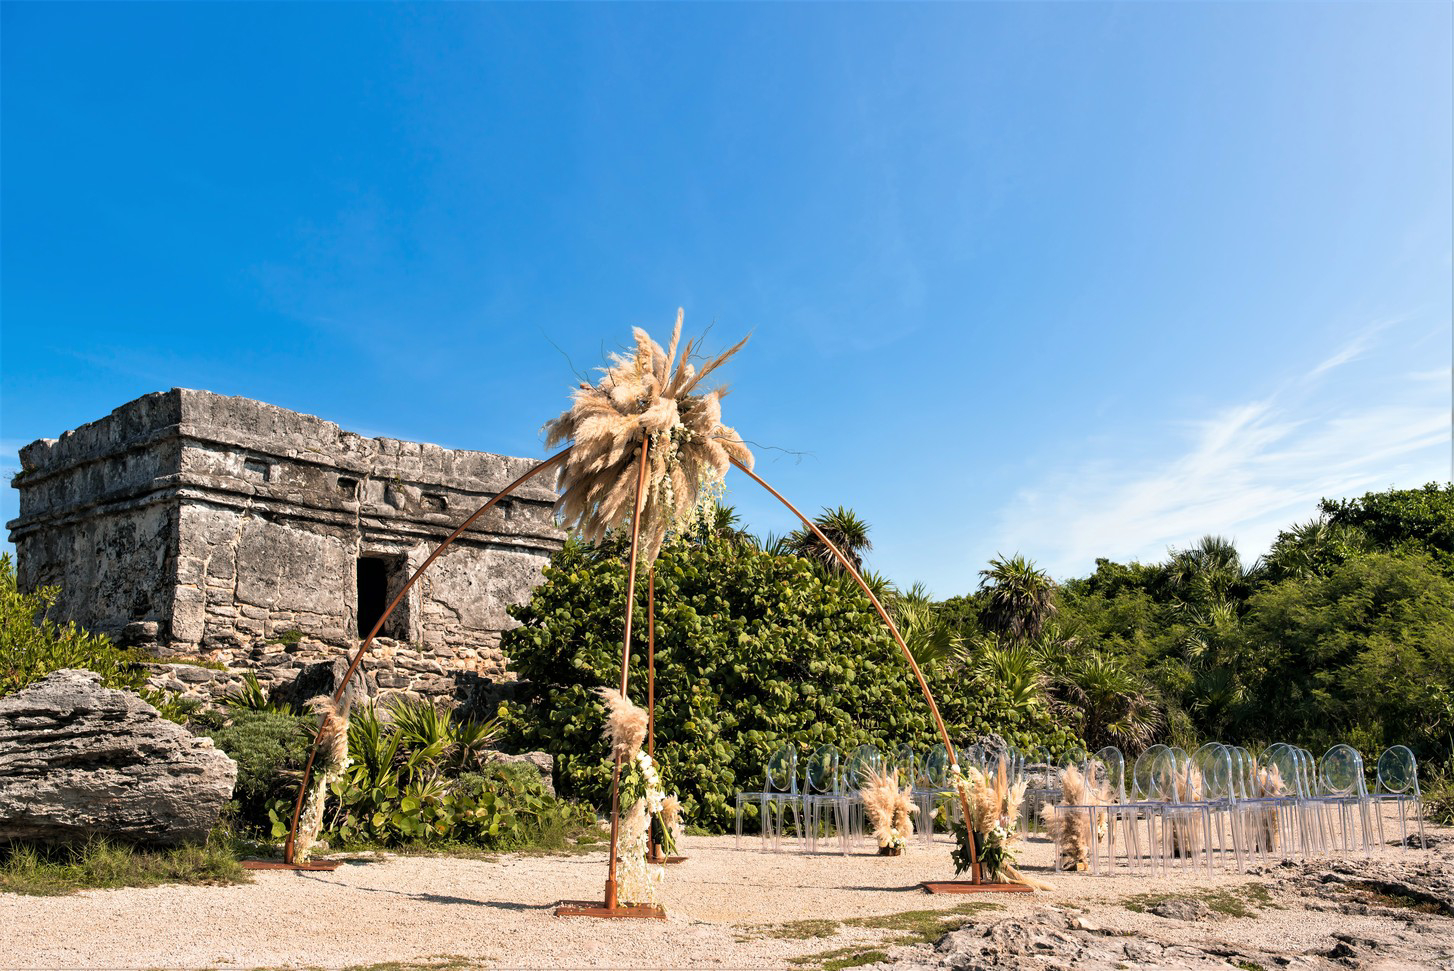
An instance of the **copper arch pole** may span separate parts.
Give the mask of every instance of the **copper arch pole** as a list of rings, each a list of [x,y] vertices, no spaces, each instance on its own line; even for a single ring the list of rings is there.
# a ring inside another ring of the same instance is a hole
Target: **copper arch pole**
[[[341,701],[352,678],[382,627],[413,586],[438,557],[472,524],[501,500],[538,474],[559,464],[571,451],[567,448],[535,466],[506,486],[459,525],[449,536],[445,538],[415,571],[389,604],[357,651],[333,696],[334,703]],[[296,835],[301,811],[317,752],[316,737],[305,765],[284,850],[284,863],[294,864]]]
[[[957,756],[935,701],[922,672],[893,621],[878,599],[849,560],[823,533],[818,526],[754,472],[735,459],[730,459],[733,465],[745,473],[786,506],[835,556],[865,593],[897,643],[917,679],[931,712],[951,763],[957,765]],[[969,839],[972,883],[981,883],[976,849],[972,832]],[[961,788],[957,790],[967,827],[971,818],[967,796]]]
[[[650,443],[649,437],[643,437],[636,495],[633,511],[623,638],[623,651],[620,684],[620,693],[624,699],[627,693],[640,521],[645,490]],[[622,767],[622,758],[618,752],[615,761],[612,786],[612,809],[608,872],[604,903],[606,911],[615,911],[618,907],[618,894],[616,877],[618,857],[617,840],[619,832],[619,785]]]

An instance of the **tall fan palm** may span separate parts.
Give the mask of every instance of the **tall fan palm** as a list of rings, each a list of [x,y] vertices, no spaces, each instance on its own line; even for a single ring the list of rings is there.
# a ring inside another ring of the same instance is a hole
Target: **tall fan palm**
[[[990,568],[981,571],[981,590],[987,594],[987,602],[981,614],[983,627],[1017,644],[1037,639],[1046,622],[1057,613],[1054,597],[1056,586],[1054,581],[1025,557],[1017,554],[1009,558],[997,557],[991,559]]]
[[[1088,748],[1095,749],[1110,743],[1137,753],[1151,743],[1162,720],[1161,710],[1149,695],[1145,686],[1122,661],[1109,655],[1094,651],[1071,658],[1052,680],[1051,687],[1056,709],[1071,718]]]
[[[648,476],[640,526],[645,563],[653,562],[669,529],[688,522],[706,484],[722,479],[734,459],[750,469],[753,456],[735,431],[721,423],[721,400],[726,388],[700,392],[701,382],[742,348],[747,338],[698,367],[691,362],[695,344],[688,340],[678,358],[683,316],[680,309],[669,345],[665,351],[640,328],[633,328],[635,347],[631,355],[614,354],[597,385],[582,383],[573,395],[572,407],[545,426],[548,447],[570,443],[570,453],[557,472],[557,487],[561,493],[556,510],[563,523],[588,541],[600,541],[609,530],[630,523],[635,505],[641,448],[649,441]]]
[[[1164,569],[1164,581],[1174,597],[1184,605],[1201,606],[1228,601],[1238,592],[1251,571],[1244,566],[1234,543],[1223,536],[1207,535],[1186,550],[1172,550],[1171,558]]]
[[[823,534],[852,564],[855,570],[862,571],[864,553],[873,548],[868,536],[869,524],[856,515],[851,509],[841,506],[834,509],[825,509],[813,522]],[[831,551],[812,531],[803,526],[791,534],[788,540],[789,547],[795,554],[815,561],[831,572],[843,572],[843,567]]]

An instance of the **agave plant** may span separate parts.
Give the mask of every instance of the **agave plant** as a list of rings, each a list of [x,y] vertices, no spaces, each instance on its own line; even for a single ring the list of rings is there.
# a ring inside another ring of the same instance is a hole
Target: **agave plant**
[[[635,348],[631,354],[614,354],[597,384],[582,383],[573,395],[571,407],[545,426],[548,447],[568,443],[571,451],[557,472],[557,513],[564,525],[588,541],[601,541],[609,531],[630,523],[635,509],[642,447],[648,447],[646,487],[639,519],[643,561],[653,563],[668,532],[691,522],[703,493],[722,480],[734,460],[750,468],[753,455],[735,431],[721,422],[721,401],[727,389],[700,390],[703,381],[742,348],[747,338],[699,366],[693,364],[694,341],[681,345],[682,313],[679,309],[671,339],[665,351],[640,328],[633,329]]]

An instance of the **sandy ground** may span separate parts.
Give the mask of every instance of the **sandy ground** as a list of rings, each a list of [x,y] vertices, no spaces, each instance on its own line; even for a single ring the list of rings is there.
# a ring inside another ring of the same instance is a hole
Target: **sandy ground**
[[[1370,937],[1402,935],[1404,956],[1428,946],[1431,966],[1454,954],[1454,917],[1309,908],[1310,896],[1281,892],[1279,879],[1301,868],[1288,866],[1252,873],[1101,876],[1051,873],[1052,846],[1040,838],[1021,845],[1024,869],[1055,884],[1049,893],[979,897],[929,895],[919,888],[920,881],[954,879],[947,836],[928,849],[916,843],[903,858],[880,858],[865,847],[853,855],[761,852],[754,837],[735,850],[733,838],[687,838],[688,862],[670,868],[666,889],[667,921],[556,918],[552,910],[559,901],[599,897],[606,869],[605,853],[547,857],[504,856],[494,860],[395,856],[351,862],[332,873],[258,872],[251,884],[222,887],[168,887],[98,891],[48,898],[0,895],[0,966],[17,969],[352,967],[388,962],[426,965],[442,956],[460,957],[471,966],[509,968],[816,968],[822,962],[792,963],[792,959],[844,948],[881,946],[890,957],[923,958],[932,948],[893,946],[894,931],[840,925],[805,939],[786,923],[814,919],[836,920],[960,906],[973,899],[989,899],[1000,908],[975,914],[972,922],[1056,910],[1074,914],[1102,932],[1132,935],[1180,924],[1177,933],[1189,941],[1242,941],[1279,954],[1324,953],[1336,945],[1335,932]],[[1242,886],[1259,882],[1273,890],[1273,904],[1255,917],[1189,923],[1127,910],[1127,898],[1137,894]],[[1436,831],[1441,844],[1429,852],[1388,850],[1374,856],[1396,868],[1402,860],[1435,860],[1442,875],[1454,874],[1454,830]]]

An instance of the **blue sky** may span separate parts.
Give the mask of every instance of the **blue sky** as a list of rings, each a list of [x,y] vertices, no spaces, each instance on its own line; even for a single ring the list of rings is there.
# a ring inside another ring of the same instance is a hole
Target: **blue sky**
[[[758,446],[759,471],[806,509],[846,503],[874,525],[871,565],[903,585],[921,579],[942,597],[971,590],[990,555],[1022,551],[1062,578],[1089,572],[1096,556],[1153,559],[1210,531],[1235,537],[1249,558],[1326,497],[1450,478],[1453,117],[1449,4],[481,5],[476,6],[10,4],[0,7],[2,445],[7,472],[19,445],[99,417],[133,396],[178,385],[246,395],[328,418],[356,431],[522,455],[544,455],[538,428],[564,406],[570,386],[640,324],[664,336],[678,308],[720,348],[749,330],[754,338],[727,370],[726,420]],[[730,479],[730,498],[754,530],[784,532],[793,524],[747,481]]]

